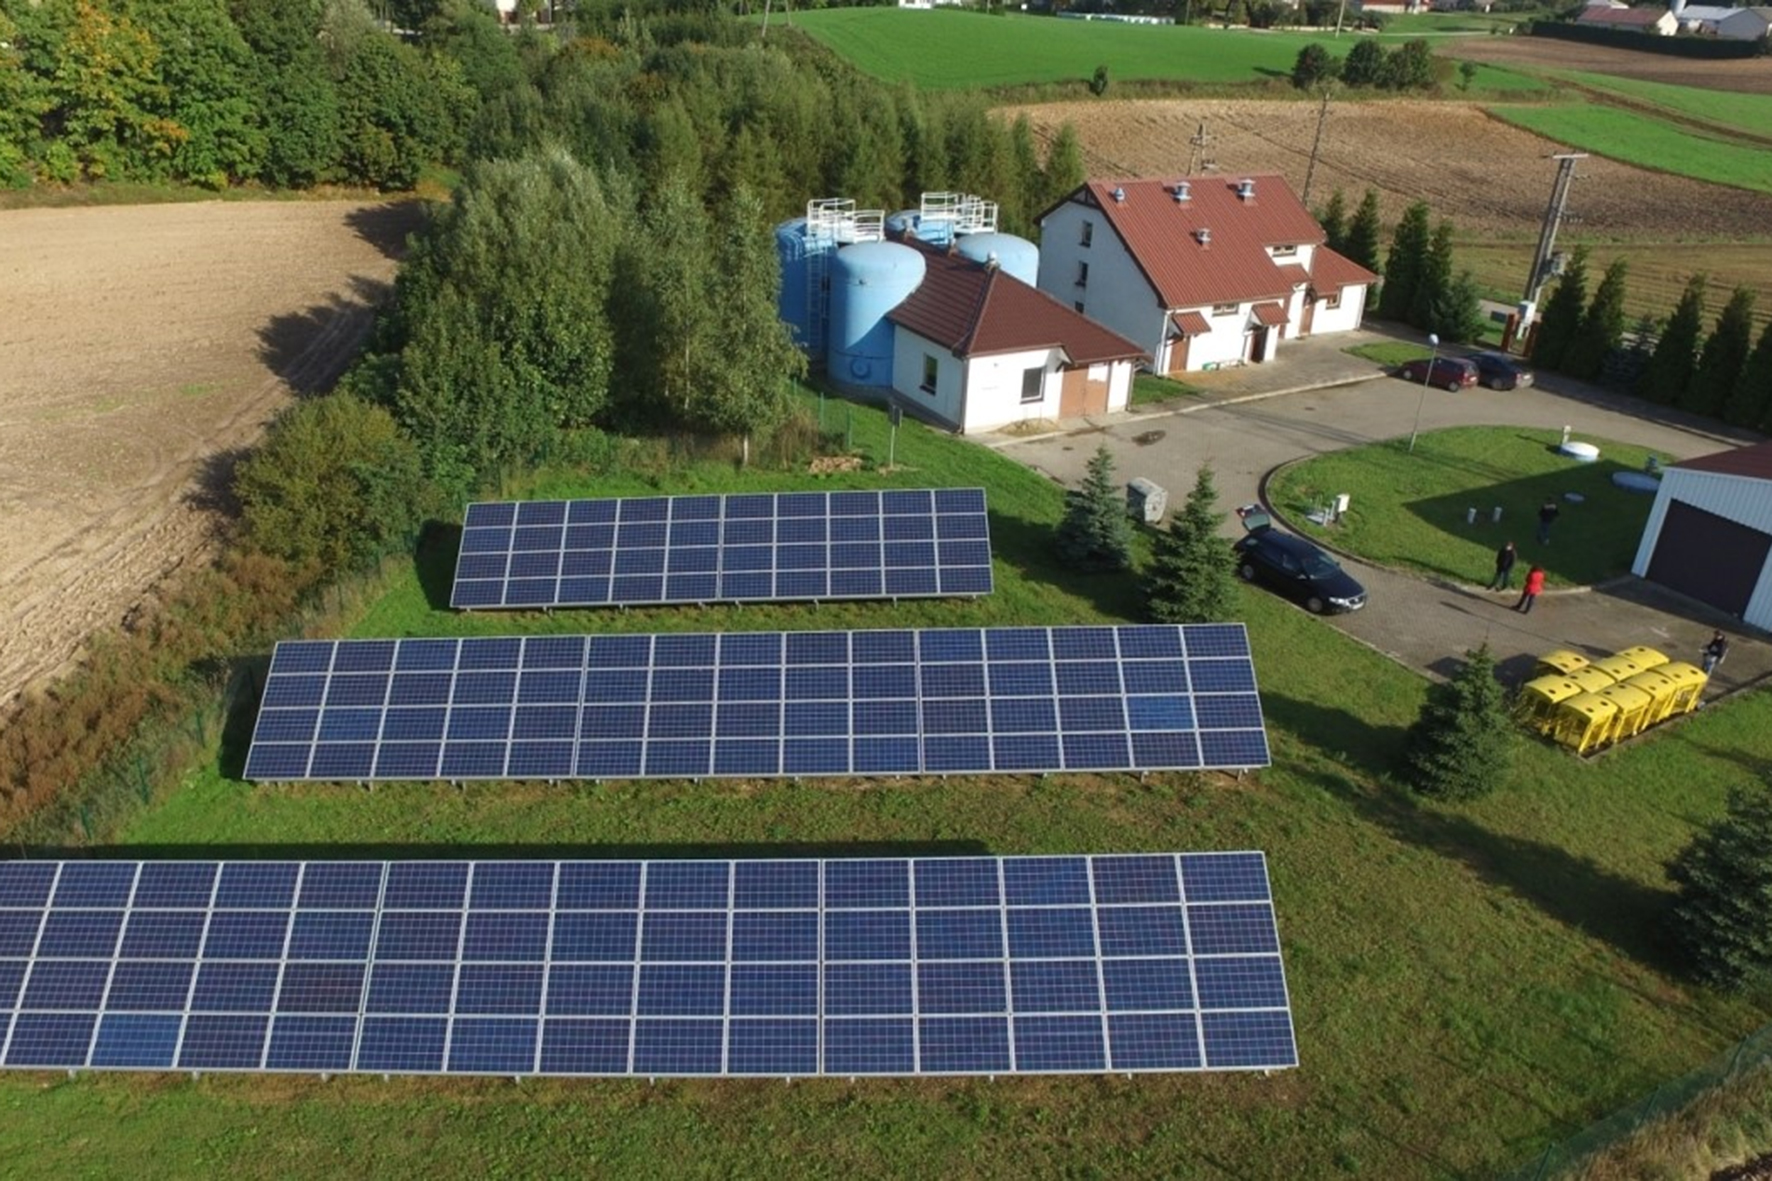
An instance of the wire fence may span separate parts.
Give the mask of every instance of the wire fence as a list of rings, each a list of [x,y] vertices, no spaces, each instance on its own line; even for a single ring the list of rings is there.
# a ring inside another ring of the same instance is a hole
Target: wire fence
[[[1507,1176],[1506,1181],[1549,1181],[1554,1178],[1569,1177],[1594,1155],[1630,1137],[1658,1121],[1677,1114],[1703,1095],[1736,1079],[1762,1065],[1772,1061],[1772,1025],[1764,1026],[1693,1071],[1675,1080],[1662,1084],[1642,1099],[1615,1112],[1578,1133],[1553,1144],[1531,1162]]]

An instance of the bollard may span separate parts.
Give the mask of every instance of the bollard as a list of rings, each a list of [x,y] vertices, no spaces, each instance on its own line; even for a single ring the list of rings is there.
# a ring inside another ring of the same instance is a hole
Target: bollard
[[[1477,509],[1473,506],[1467,509],[1467,516],[1466,518],[1467,524],[1474,524],[1477,514]]]
[[[1502,506],[1496,505],[1492,511],[1492,523],[1499,524],[1502,517]]]

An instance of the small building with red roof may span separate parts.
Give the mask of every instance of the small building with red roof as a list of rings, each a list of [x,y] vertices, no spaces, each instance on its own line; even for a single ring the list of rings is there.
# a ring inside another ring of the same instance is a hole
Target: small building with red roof
[[[1360,327],[1366,292],[1379,276],[1328,247],[1322,228],[1279,174],[1259,174],[1238,178],[1211,176],[1087,182],[1040,216],[1039,288],[1074,310],[1113,329],[1149,354],[1155,372],[1169,374],[1276,360],[1285,340]]]
[[[1664,471],[1631,572],[1703,602],[1759,628],[1772,630],[1772,443],[1760,443],[1682,461]]]
[[[906,238],[903,243],[923,253],[923,278],[912,293],[885,315],[893,330],[892,390],[895,401],[915,414],[964,433],[998,428],[1022,421],[1109,413],[1127,408],[1135,365],[1149,360],[1137,344],[1011,274],[992,259],[980,261],[954,250]]]
[[[1672,36],[1679,31],[1679,21],[1670,9],[1649,6],[1643,7],[1616,7],[1607,3],[1588,4],[1576,18],[1575,24],[1585,27],[1613,29],[1653,35]]]

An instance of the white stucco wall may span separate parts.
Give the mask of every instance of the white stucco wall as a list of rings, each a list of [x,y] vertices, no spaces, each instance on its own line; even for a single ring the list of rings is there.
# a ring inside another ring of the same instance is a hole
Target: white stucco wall
[[[985,430],[1025,420],[1058,417],[1062,385],[1061,358],[1055,349],[1043,349],[972,357],[967,364],[964,414],[961,428],[963,433]],[[1032,368],[1043,369],[1042,396],[1039,402],[1022,402],[1023,373]]]
[[[1343,289],[1340,307],[1332,309],[1325,307],[1323,300],[1317,301],[1312,323],[1312,335],[1338,331],[1350,331],[1358,328],[1362,321],[1367,285],[1356,285]]]
[[[1041,223],[1040,258],[1037,287],[1069,306],[1082,302],[1084,314],[1130,340],[1155,358],[1163,346],[1166,318],[1156,294],[1102,212],[1070,201],[1051,212]],[[1080,287],[1076,284],[1079,262],[1089,264],[1088,285]],[[1080,246],[1083,222],[1093,224],[1090,247]]]
[[[962,362],[947,349],[897,325],[894,332],[893,388],[906,405],[913,406],[956,428],[960,428],[965,376]],[[932,393],[921,388],[926,356],[934,356],[938,367],[936,387]]]
[[[1243,302],[1236,305],[1236,312],[1214,316],[1210,305],[1186,310],[1196,311],[1206,318],[1211,328],[1211,332],[1192,337],[1187,354],[1187,371],[1199,371],[1210,365],[1216,367],[1240,362],[1248,353],[1252,302]],[[1160,372],[1167,373],[1173,369],[1166,354],[1159,358]],[[1181,342],[1177,340],[1169,342],[1173,347]]]

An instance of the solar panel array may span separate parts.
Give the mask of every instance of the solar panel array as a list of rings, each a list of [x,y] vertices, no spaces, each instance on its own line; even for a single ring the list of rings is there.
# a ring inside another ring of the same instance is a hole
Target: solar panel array
[[[451,604],[459,609],[984,595],[992,590],[991,556],[984,490],[971,488],[705,495],[593,500],[473,503],[467,508]]]
[[[275,650],[244,774],[253,781],[869,775],[1240,768],[1267,765],[1268,751],[1246,632],[1241,624],[378,640],[282,642]]]
[[[1297,1057],[1264,859],[1259,852],[1122,856],[745,861],[298,863],[290,862],[0,862],[0,1062],[7,1068],[652,1076],[837,1076],[1225,1070],[1294,1067]]]

